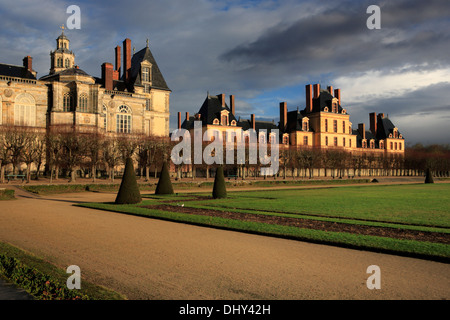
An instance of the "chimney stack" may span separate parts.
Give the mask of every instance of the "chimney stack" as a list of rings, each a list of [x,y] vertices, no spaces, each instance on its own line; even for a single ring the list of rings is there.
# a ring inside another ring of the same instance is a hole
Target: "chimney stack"
[[[280,127],[279,129],[283,132],[285,131],[287,122],[287,103],[285,102],[281,102],[280,105]]]
[[[121,63],[121,48],[120,46],[116,46],[115,49],[115,68],[113,74],[113,80],[118,80],[120,79]]]
[[[320,84],[314,84],[314,98],[318,98],[320,94]]]
[[[234,95],[230,95],[230,104],[231,112],[233,115],[234,117],[235,115],[235,99]]]
[[[313,85],[309,84],[307,85],[306,86],[306,111],[308,112],[312,112],[313,106],[312,98],[313,98],[312,94],[313,94],[312,90],[312,86]]]
[[[380,113],[378,116],[382,119],[386,117],[385,116],[384,113]]]
[[[341,90],[339,89],[335,89],[334,91],[334,95],[338,100],[339,105],[341,105]]]
[[[181,112],[178,112],[178,123],[177,128],[180,129],[181,129]]]
[[[256,130],[255,127],[255,114],[251,114],[251,121],[252,129],[255,130]]]
[[[102,64],[102,79],[106,90],[113,90],[113,65],[110,63],[106,63],[106,62]]]
[[[123,41],[123,53],[124,57],[123,58],[124,62],[123,71],[123,81],[128,82],[130,77],[131,69],[131,40],[127,38]]]
[[[365,125],[364,123],[360,123],[359,125],[358,123],[358,130],[360,134],[362,137],[362,139],[366,139],[365,134]]]
[[[187,113],[186,111],[186,121],[189,121],[190,116],[188,111]]]
[[[375,137],[376,137],[377,133],[377,121],[376,114],[377,113],[373,112],[369,114],[370,122],[370,130]]]
[[[222,107],[225,107],[225,94],[219,94],[218,97]]]
[[[327,89],[330,94],[333,95],[333,87],[332,86],[328,86]]]
[[[33,72],[32,67],[32,57],[28,56],[27,56],[23,58],[23,65],[28,71]]]

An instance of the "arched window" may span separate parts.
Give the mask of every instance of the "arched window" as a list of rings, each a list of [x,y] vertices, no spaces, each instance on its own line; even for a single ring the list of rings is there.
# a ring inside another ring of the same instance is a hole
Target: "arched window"
[[[78,109],[80,112],[88,112],[88,99],[86,94],[81,94],[79,98],[79,102]]]
[[[16,97],[15,101],[14,114],[14,124],[20,126],[36,126],[36,110],[35,99],[29,94],[21,94]]]
[[[234,120],[231,121],[231,126],[236,126],[236,121]]]
[[[121,133],[131,133],[131,110],[128,106],[122,105],[118,107],[118,112],[116,115],[116,132]]]
[[[374,140],[371,140],[370,143],[370,148],[373,149],[375,148],[375,144]]]
[[[65,61],[65,68],[69,68],[70,66],[70,62],[68,58],[66,58]]]
[[[384,149],[384,141],[380,141],[379,143],[379,147],[380,149]]]
[[[62,58],[58,58],[57,61],[57,67],[63,67],[63,59]]]
[[[73,95],[69,93],[65,93],[63,99],[63,110],[64,112],[68,112],[72,110],[73,110]]]

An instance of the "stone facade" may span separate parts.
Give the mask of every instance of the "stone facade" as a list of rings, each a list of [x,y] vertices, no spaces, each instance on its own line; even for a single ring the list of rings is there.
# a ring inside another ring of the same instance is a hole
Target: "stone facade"
[[[14,125],[45,129],[61,125],[76,126],[78,130],[97,131],[110,134],[121,133],[140,134],[169,137],[170,98],[170,91],[152,55],[148,46],[131,56],[131,41],[126,38],[124,42],[123,63],[124,71],[121,76],[120,46],[116,46],[116,69],[109,63],[102,64],[102,78],[92,77],[75,65],[75,56],[69,47],[69,40],[64,32],[56,39],[57,45],[56,49],[50,53],[50,69],[49,74],[38,79],[32,67],[32,58],[28,56],[23,59],[23,66],[0,64],[0,125]]]

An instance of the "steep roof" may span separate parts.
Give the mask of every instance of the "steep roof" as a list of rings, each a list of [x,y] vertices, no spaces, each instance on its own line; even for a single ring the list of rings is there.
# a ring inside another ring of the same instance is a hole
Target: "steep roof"
[[[221,111],[225,110],[229,111],[229,122],[233,121],[234,119],[237,123],[235,116],[231,112],[231,111],[227,105],[223,106],[218,96],[212,96],[208,94],[208,95],[201,107],[198,113],[201,117],[202,125],[213,124],[214,119],[220,119],[220,115]]]
[[[41,77],[40,80],[46,80],[56,77],[68,75],[80,75],[94,78],[81,69],[73,67],[74,68],[68,68],[53,74],[51,74]]]
[[[36,79],[36,78],[29,70],[22,66],[11,65],[7,64],[0,64],[0,75],[6,76],[13,77],[28,79]]]
[[[331,113],[332,107],[332,100],[334,97],[330,94],[328,90],[321,90],[319,95],[317,98],[313,98],[313,107],[312,112],[323,112],[326,106],[328,109]],[[340,105],[339,103],[338,105],[338,113],[341,113],[343,109]]]
[[[152,80],[152,88],[166,90],[170,91],[170,90],[150,50],[147,46],[141,50],[137,52],[132,56],[131,63],[131,77],[130,82],[134,85],[141,85],[141,63],[144,61],[148,61],[152,66],[151,70]]]
[[[393,129],[394,131],[395,126],[391,121],[390,119],[386,117],[381,117],[379,114],[377,121],[377,139],[382,140],[389,138],[389,134],[393,134]],[[398,132],[399,136],[401,134],[399,130]]]

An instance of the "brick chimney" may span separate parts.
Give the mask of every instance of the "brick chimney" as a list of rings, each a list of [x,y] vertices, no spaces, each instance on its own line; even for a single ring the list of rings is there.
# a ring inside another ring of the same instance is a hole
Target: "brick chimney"
[[[377,113],[373,112],[369,114],[370,122],[370,130],[375,137],[376,137],[377,131],[377,121],[376,114]]]
[[[27,56],[23,58],[23,65],[28,71],[33,72],[32,67],[32,57],[28,56]]]
[[[286,128],[287,120],[287,103],[285,102],[281,102],[279,106],[280,108],[280,127],[279,129],[284,132]]]
[[[328,86],[327,89],[330,94],[333,95],[333,87],[332,86]]]
[[[181,112],[178,112],[178,121],[177,128],[180,129],[181,129]]]
[[[360,123],[359,125],[358,123],[358,130],[360,134],[362,137],[362,139],[366,139],[365,134],[365,125],[364,123]]]
[[[113,65],[110,63],[106,63],[106,62],[102,64],[102,79],[106,90],[113,90]]]
[[[313,89],[314,87],[314,98],[318,98],[320,93],[320,84],[314,84]]]
[[[115,80],[119,80],[120,76],[121,66],[121,48],[120,46],[116,46],[115,49],[115,69],[113,73],[113,79]]]
[[[188,111],[187,113],[186,111],[186,121],[189,121],[190,116]]]
[[[251,114],[251,121],[252,129],[255,130],[255,114]]]
[[[312,98],[313,98],[312,94],[313,94],[312,90],[312,86],[313,85],[309,84],[307,85],[306,86],[306,111],[308,112],[312,112],[313,106]]]
[[[220,94],[219,93],[218,98],[220,102],[222,107],[225,107],[225,94]]]
[[[339,89],[335,89],[334,91],[334,95],[338,100],[338,102],[341,106],[341,90]]]
[[[124,63],[123,68],[123,81],[128,82],[130,77],[131,67],[131,40],[127,38],[123,41],[123,59]]]
[[[235,99],[234,95],[230,95],[230,106],[231,112],[233,115],[234,117],[235,113]]]

